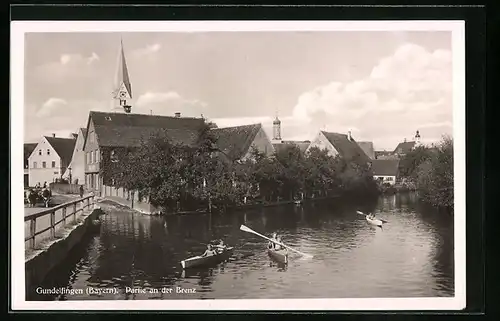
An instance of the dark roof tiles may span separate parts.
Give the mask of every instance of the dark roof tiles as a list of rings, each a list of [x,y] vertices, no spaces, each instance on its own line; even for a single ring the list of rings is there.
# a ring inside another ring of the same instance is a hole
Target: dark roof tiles
[[[399,160],[395,159],[378,159],[376,160],[372,160],[372,165],[371,169],[374,175],[379,176],[395,176],[398,174],[399,166]]]
[[[341,157],[348,161],[353,161],[359,164],[365,164],[371,160],[368,157],[358,144],[353,140],[355,139],[349,140],[347,135],[322,131],[322,133],[335,148],[337,150]]]
[[[65,138],[45,136],[45,138],[54,149],[56,152],[60,157],[63,164],[69,164],[72,158],[73,153],[76,141],[75,139],[69,138]]]
[[[262,124],[251,124],[249,125],[221,128],[212,129],[217,142],[217,146],[221,152],[232,160],[237,160],[243,158],[248,152],[257,134],[262,127]]]

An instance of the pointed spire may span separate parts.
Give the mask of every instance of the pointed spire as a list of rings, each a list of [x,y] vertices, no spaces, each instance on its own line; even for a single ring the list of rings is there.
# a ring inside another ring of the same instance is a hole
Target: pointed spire
[[[114,80],[113,89],[113,99],[117,99],[122,107],[126,105],[126,100],[132,98],[131,85],[123,46],[123,40],[120,36],[120,45],[117,63],[116,72]]]

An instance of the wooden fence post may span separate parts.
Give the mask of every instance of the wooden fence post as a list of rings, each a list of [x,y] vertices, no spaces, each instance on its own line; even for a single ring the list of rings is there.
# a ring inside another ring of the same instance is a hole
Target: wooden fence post
[[[78,203],[74,203],[73,206],[73,222],[76,222],[77,204]]]
[[[55,236],[55,211],[52,211],[50,214],[50,234],[51,238],[54,238]]]
[[[63,219],[62,217],[63,221],[63,225],[66,225],[67,209],[65,206],[63,209],[62,207],[62,213]]]
[[[32,249],[35,248],[35,242],[36,224],[36,218],[35,218],[30,221],[30,233],[32,238],[30,240],[30,244]]]

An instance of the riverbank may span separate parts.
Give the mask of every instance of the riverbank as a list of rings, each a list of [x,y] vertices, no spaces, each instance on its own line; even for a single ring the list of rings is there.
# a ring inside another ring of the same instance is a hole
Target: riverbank
[[[60,228],[53,239],[48,239],[42,242],[33,249],[25,249],[25,286],[27,295],[32,290],[34,285],[38,285],[43,281],[47,274],[62,262],[67,256],[70,251],[80,242],[84,235],[94,227],[94,222],[102,212],[99,207],[95,205],[85,211],[72,223]]]
[[[262,208],[274,207],[294,204],[301,205],[305,203],[317,202],[341,198],[340,194],[330,196],[310,198],[306,198],[301,200],[290,200],[270,202],[255,202],[234,206],[228,206],[224,208],[218,208],[217,206],[213,206],[212,212],[240,211],[249,209]],[[158,212],[150,213],[141,209],[130,206],[128,202],[124,202],[118,197],[105,197],[103,200],[119,205],[132,210],[140,214],[156,216],[171,216],[188,215],[205,214],[209,213],[208,209],[201,209],[189,211],[165,212]]]

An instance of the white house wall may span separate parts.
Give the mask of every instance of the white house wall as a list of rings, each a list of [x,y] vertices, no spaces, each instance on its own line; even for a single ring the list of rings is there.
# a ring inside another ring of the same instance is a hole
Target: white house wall
[[[39,182],[42,186],[44,182],[51,183],[57,178],[61,178],[61,160],[59,156],[53,148],[44,137],[43,137],[38,144],[32,153],[29,158],[29,186],[33,187]],[[43,162],[47,163],[46,164],[46,168],[43,168]],[[55,162],[55,167],[52,167],[52,162]],[[35,161],[37,166],[35,169],[34,166]],[[41,149],[41,155],[38,154]],[[49,154],[47,154],[47,150],[49,150]]]
[[[307,149],[306,152],[308,152],[311,148],[315,147],[321,149],[319,150],[324,150],[325,148],[328,152],[328,155],[334,157],[338,155],[338,151],[335,148],[325,136],[320,132],[317,136],[311,143]]]
[[[84,184],[85,180],[85,154],[83,150],[83,146],[84,144],[85,138],[82,131],[80,129],[77,139],[73,153],[71,163],[71,168],[72,184],[78,180],[78,184]],[[63,177],[69,179],[69,169],[66,169],[65,173],[64,173]]]
[[[373,176],[374,180],[377,180],[382,179],[383,181],[383,183],[388,183],[392,185],[394,185],[396,181],[396,176],[391,176],[379,175],[375,175]]]
[[[271,141],[265,132],[261,127],[255,137],[253,142],[252,142],[251,146],[254,146],[258,150],[268,156],[271,156],[274,152],[274,148],[272,145]],[[252,147],[250,147],[249,150],[243,159],[245,159],[251,156],[252,151]]]

